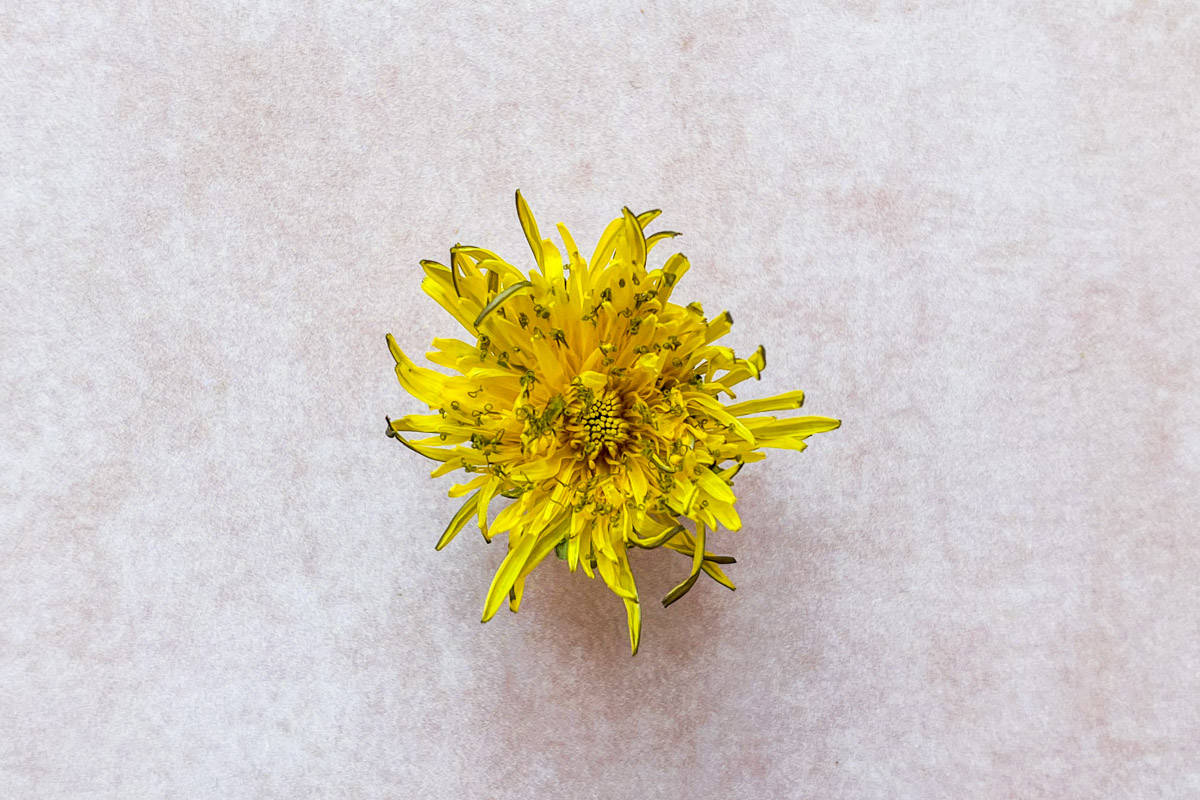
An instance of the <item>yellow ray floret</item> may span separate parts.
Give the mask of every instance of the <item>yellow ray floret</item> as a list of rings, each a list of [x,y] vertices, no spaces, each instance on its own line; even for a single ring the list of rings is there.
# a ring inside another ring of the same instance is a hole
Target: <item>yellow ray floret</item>
[[[655,245],[679,235],[669,230],[646,236],[645,229],[661,212],[634,213],[627,208],[604,231],[589,260],[584,259],[565,225],[557,226],[565,250],[543,237],[525,199],[517,192],[517,213],[535,262],[528,274],[484,248],[458,244],[451,248],[447,265],[425,260],[422,288],[467,331],[469,341],[435,338],[429,360],[453,374],[416,366],[387,334],[400,385],[431,411],[388,420],[387,435],[438,463],[435,477],[462,469],[469,477],[449,490],[452,497],[466,497],[436,544],[440,551],[474,519],[485,539],[506,533],[507,549],[484,600],[484,623],[507,601],[512,612],[518,610],[527,575],[552,552],[590,577],[598,575],[625,604],[632,652],[637,653],[641,630],[640,600],[628,557],[628,548],[670,548],[690,559],[688,575],[662,601],[668,606],[692,588],[702,571],[724,587],[735,588],[718,565],[735,561],[704,549],[712,531],[741,529],[732,479],[744,464],[763,459],[763,448],[804,450],[808,436],[839,427],[834,418],[757,416],[802,407],[802,391],[728,404],[719,398],[747,378],[759,378],[767,363],[762,346],[747,359],[713,342],[728,333],[734,321],[727,311],[709,321],[698,304],[679,306],[670,297],[690,264],[679,252],[654,269],[647,263]],[[489,511],[498,497],[508,502],[489,524]]]

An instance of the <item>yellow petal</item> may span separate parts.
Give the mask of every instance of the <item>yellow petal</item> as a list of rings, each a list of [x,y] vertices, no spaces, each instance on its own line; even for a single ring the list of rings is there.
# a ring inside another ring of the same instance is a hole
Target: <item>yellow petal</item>
[[[519,574],[518,580],[522,580],[528,575],[552,552],[563,539],[566,529],[565,519],[563,522],[553,525],[538,537],[537,543]]]
[[[432,460],[443,462],[453,461],[456,469],[468,465],[478,465],[486,462],[486,456],[481,452],[461,447],[441,448],[417,441],[410,441],[393,431],[391,436],[408,448]]]
[[[533,284],[527,280],[523,280],[508,286],[491,299],[480,311],[478,315],[473,322],[473,327],[478,328],[481,323],[497,308],[511,297],[517,293],[532,288]]]
[[[455,538],[475,512],[478,499],[478,492],[468,498],[454,515],[446,529],[435,545],[435,549],[439,551]]]
[[[465,495],[480,488],[491,479],[491,475],[485,474],[477,477],[469,482],[452,486],[448,493],[448,497],[455,498],[460,497]]]
[[[581,257],[577,246],[568,228],[563,223],[558,223],[557,228],[567,252],[568,260],[574,270],[576,264],[585,265]]]
[[[468,438],[476,429],[449,421],[439,415],[407,415],[390,421],[391,429],[398,432],[444,433],[450,436],[464,437]]]
[[[593,390],[601,390],[608,384],[608,376],[602,373],[588,370],[579,373],[578,378],[583,385]]]
[[[806,449],[807,445],[803,440],[804,437],[777,437],[764,439],[759,443],[761,447],[777,449],[784,449],[798,451],[802,451]]]
[[[733,591],[736,587],[717,565],[707,560],[702,565],[702,570],[720,584]]]
[[[574,573],[578,565],[581,547],[582,531],[586,522],[581,514],[573,513],[569,519],[567,535],[567,561],[570,572]]]
[[[692,570],[687,579],[672,589],[662,600],[662,605],[666,607],[673,603],[689,591],[695,583],[702,568],[704,560],[705,529],[703,525],[697,525],[696,540],[693,550]]]
[[[756,437],[766,439],[784,436],[805,436],[837,429],[840,425],[840,420],[816,416],[807,416],[784,419],[762,418],[746,420],[746,424]]]
[[[709,469],[701,469],[698,481],[700,488],[717,501],[730,504],[736,500],[736,496],[728,484]]]
[[[652,209],[636,215],[636,221],[640,228],[644,228],[651,222],[659,217],[662,212],[660,209]]]
[[[648,254],[658,243],[664,240],[677,237],[682,234],[674,231],[660,231],[646,238],[646,249]]]
[[[645,538],[641,538],[635,534],[630,537],[630,541],[637,546],[647,549],[652,549],[662,545],[686,529],[681,524],[672,524],[664,527]]]
[[[657,295],[660,300],[665,303],[672,293],[674,288],[690,268],[690,264],[687,258],[681,253],[676,253],[667,260],[662,269],[662,276]]]
[[[417,367],[401,350],[390,332],[386,337],[388,345],[396,363],[396,373],[400,383],[410,394],[434,408],[439,407],[445,392],[446,377],[429,369]]]
[[[544,264],[544,276],[552,291],[561,292],[564,287],[564,268],[562,256],[553,243],[548,239],[542,241]]]
[[[428,276],[421,283],[422,290],[434,300],[468,331],[474,331],[471,323],[472,315],[479,306],[476,302],[466,297],[459,296],[453,287],[448,287]]]
[[[624,230],[626,243],[629,249],[629,259],[634,268],[645,268],[647,252],[645,236],[637,219],[627,207],[622,210],[625,223]]]
[[[504,278],[513,281],[520,281],[526,279],[528,276],[520,270],[502,259],[496,258],[480,261],[477,266],[481,269],[493,273],[495,278]]]
[[[514,529],[525,515],[528,508],[530,493],[526,493],[519,501],[512,502],[500,511],[489,527],[491,533],[496,534]]]
[[[617,563],[602,554],[597,558],[596,567],[602,578],[611,591],[626,599],[637,601],[636,591],[630,591],[627,587]]]
[[[639,603],[628,599],[623,599],[627,613],[627,622],[630,640],[631,654],[636,655],[638,651],[639,647],[641,628],[641,616]]]
[[[488,530],[488,520],[487,518],[491,501],[498,490],[500,483],[500,479],[492,478],[483,485],[479,491],[478,500],[478,522],[480,530],[486,540],[491,540]]]
[[[524,578],[518,577],[514,582],[509,592],[509,599],[508,604],[510,612],[514,613],[518,612],[523,593],[524,583]]]
[[[733,415],[742,416],[770,411],[796,409],[803,405],[805,395],[803,391],[795,390],[767,398],[752,400],[726,406],[726,411]]]
[[[514,613],[518,611],[523,591],[525,579],[555,548],[560,541],[565,530],[565,523],[562,523],[538,537],[538,541],[520,571],[509,593],[509,609]]]
[[[732,531],[736,531],[741,529],[742,525],[740,517],[732,503],[710,502],[708,509],[722,526],[726,529]]]
[[[624,227],[625,222],[623,217],[611,221],[602,234],[593,253],[588,269],[589,276],[596,274],[602,266],[606,266],[613,254],[616,244],[616,239]]]
[[[495,615],[533,550],[538,538],[535,534],[526,534],[514,545],[513,538],[509,539],[510,548],[494,576],[485,601],[482,622],[487,622]]]
[[[730,312],[725,311],[720,315],[706,325],[704,342],[707,344],[725,335],[731,330],[733,322]]]
[[[517,210],[523,231],[539,267],[544,267],[544,257],[542,247],[542,240],[534,218],[527,204],[519,190],[515,194]]]
[[[421,260],[419,263],[427,276],[440,280],[444,280],[448,282],[452,281],[451,271],[448,267],[432,260]]]
[[[736,366],[731,369],[727,374],[721,377],[721,383],[727,386],[733,386],[750,377],[759,379],[766,366],[765,348],[761,344],[754,353],[747,359],[739,359]]]
[[[546,480],[558,474],[565,456],[561,452],[553,457],[539,459],[525,463],[518,464],[511,467],[512,476],[525,483],[534,483]]]
[[[689,392],[683,393],[689,403],[701,409],[716,421],[730,426],[735,433],[751,443],[755,442],[755,437],[751,430],[743,422],[735,417],[716,399],[702,392]]]
[[[649,483],[645,472],[636,459],[631,459],[627,469],[627,475],[630,485],[632,498],[635,503],[643,503],[649,488]]]

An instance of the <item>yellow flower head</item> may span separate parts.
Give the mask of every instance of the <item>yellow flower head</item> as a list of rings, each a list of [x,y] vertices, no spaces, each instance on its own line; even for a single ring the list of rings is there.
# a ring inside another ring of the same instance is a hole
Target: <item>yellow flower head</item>
[[[800,408],[804,393],[795,390],[771,398],[726,404],[720,395],[735,398],[733,387],[765,369],[764,348],[740,359],[728,348],[714,344],[733,324],[728,311],[709,321],[698,304],[676,305],[670,296],[690,265],[682,254],[673,254],[657,269],[648,268],[652,248],[677,234],[666,231],[647,236],[643,230],[660,212],[624,213],[607,226],[589,260],[585,262],[566,227],[558,226],[567,256],[541,234],[520,192],[516,196],[518,215],[538,268],[527,275],[489,250],[465,245],[452,246],[448,266],[425,260],[423,289],[460,323],[475,342],[436,338],[428,360],[457,374],[447,375],[415,365],[387,335],[400,384],[435,413],[388,419],[388,435],[440,464],[433,477],[461,470],[475,477],[450,489],[449,496],[466,498],[435,546],[440,550],[474,517],[486,541],[507,531],[508,551],[495,574],[484,603],[483,622],[490,620],[507,596],[511,611],[518,609],[526,576],[552,552],[592,578],[597,573],[626,606],[631,647],[637,653],[641,624],[639,597],[628,558],[628,547],[666,547],[690,557],[691,571],[661,602],[668,606],[691,588],[702,571],[729,589],[735,588],[719,567],[734,560],[704,550],[708,530],[741,528],[731,482],[743,464],[763,459],[762,447],[804,450],[807,436],[839,427],[839,420],[822,417],[777,418],[760,413]],[[509,502],[489,523],[489,509],[498,495]],[[426,438],[407,439],[406,432],[427,434]]]

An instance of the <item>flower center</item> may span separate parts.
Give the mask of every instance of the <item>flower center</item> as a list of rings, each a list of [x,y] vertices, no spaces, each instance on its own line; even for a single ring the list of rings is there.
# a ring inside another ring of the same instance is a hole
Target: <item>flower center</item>
[[[571,426],[574,431],[573,442],[590,460],[596,458],[603,449],[611,456],[616,456],[619,445],[627,439],[629,425],[624,418],[624,408],[620,399],[614,392],[606,390],[578,400],[584,401],[574,415],[574,425]]]
[[[619,401],[614,395],[606,393],[586,407],[581,418],[581,422],[589,444],[593,442],[599,444],[611,439],[616,439],[623,434],[622,427],[624,423],[620,416],[622,410]]]

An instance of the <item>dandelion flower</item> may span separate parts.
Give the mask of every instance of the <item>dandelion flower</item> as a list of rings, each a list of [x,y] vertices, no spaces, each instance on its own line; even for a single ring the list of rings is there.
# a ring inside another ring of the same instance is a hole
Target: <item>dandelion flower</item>
[[[628,549],[665,547],[689,558],[690,572],[662,601],[667,606],[691,589],[702,572],[729,589],[735,588],[720,567],[735,560],[706,550],[706,538],[719,526],[734,532],[741,527],[731,483],[744,464],[764,459],[763,448],[803,450],[810,435],[839,427],[839,420],[823,417],[775,417],[768,413],[800,408],[802,391],[733,403],[735,387],[765,369],[763,347],[746,359],[715,343],[733,324],[728,311],[709,321],[698,304],[678,305],[670,298],[690,264],[677,252],[656,269],[648,266],[654,248],[678,234],[666,230],[647,236],[644,229],[660,212],[632,213],[628,208],[607,226],[589,260],[583,258],[566,226],[557,225],[566,254],[543,236],[519,191],[516,210],[537,267],[527,274],[489,250],[460,244],[450,248],[448,265],[425,260],[422,288],[467,330],[469,340],[435,339],[429,361],[454,373],[449,375],[414,364],[387,334],[400,385],[433,412],[388,419],[387,435],[440,464],[431,474],[436,477],[460,470],[470,478],[448,490],[451,497],[465,498],[435,546],[441,550],[473,519],[486,540],[507,532],[507,551],[487,591],[482,618],[487,623],[506,599],[512,612],[518,609],[527,576],[552,552],[593,579],[596,573],[625,604],[632,652],[637,653],[641,627],[640,599],[628,558]],[[508,502],[489,523],[490,511],[498,497]]]

